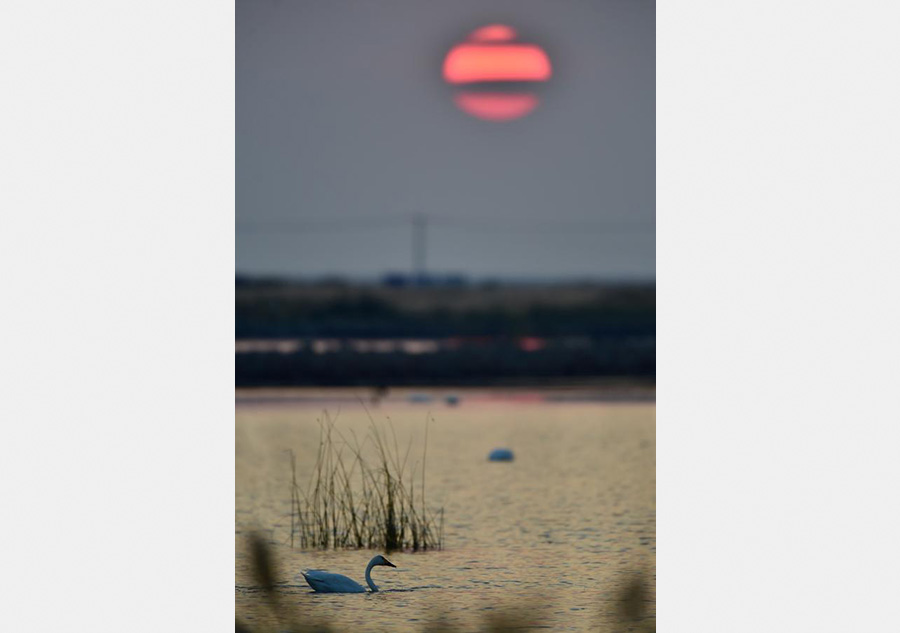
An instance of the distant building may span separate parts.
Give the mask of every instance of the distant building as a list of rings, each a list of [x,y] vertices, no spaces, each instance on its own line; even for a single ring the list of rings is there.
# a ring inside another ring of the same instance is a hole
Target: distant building
[[[464,275],[458,274],[423,274],[415,275],[403,273],[391,272],[383,276],[381,282],[383,286],[398,288],[405,287],[461,287],[467,285],[468,281]]]

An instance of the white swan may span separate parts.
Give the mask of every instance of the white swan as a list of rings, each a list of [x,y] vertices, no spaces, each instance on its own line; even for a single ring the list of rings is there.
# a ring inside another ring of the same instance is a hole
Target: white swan
[[[343,575],[316,570],[309,570],[301,573],[311,588],[317,592],[344,593],[365,593],[365,588],[353,580]],[[382,565],[396,568],[396,566],[381,555],[375,555],[368,564],[365,571],[365,579],[372,592],[377,592],[378,588],[371,579],[371,571],[374,566]]]

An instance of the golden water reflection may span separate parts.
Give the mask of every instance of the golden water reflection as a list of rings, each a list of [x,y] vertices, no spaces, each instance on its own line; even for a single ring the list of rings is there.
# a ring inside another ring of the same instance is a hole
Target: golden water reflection
[[[330,623],[336,629],[424,631],[427,627],[475,630],[493,617],[530,606],[542,625],[554,629],[587,630],[613,627],[623,611],[619,596],[632,593],[643,614],[633,630],[643,630],[655,622],[655,404],[570,397],[548,401],[538,392],[526,397],[467,398],[467,391],[457,390],[458,406],[448,407],[440,397],[418,402],[408,392],[395,392],[370,412],[379,424],[391,420],[401,448],[411,439],[410,460],[420,459],[426,413],[431,412],[426,477],[427,505],[445,508],[444,551],[390,555],[398,569],[380,568],[374,577],[382,592],[374,595],[312,594],[299,575],[301,568],[317,568],[344,574],[360,581],[371,551],[304,551],[290,548],[290,469],[286,449],[296,451],[299,481],[305,481],[314,462],[322,408],[337,416],[337,428],[363,436],[369,421],[361,403],[348,402],[346,391],[330,402],[328,392],[310,390],[286,400],[254,397],[236,405],[236,613],[253,630],[275,625],[253,578],[246,542],[248,534],[259,530],[269,542],[280,570],[275,589],[296,612]],[[515,462],[488,462],[489,451],[502,446],[515,451]],[[639,575],[649,586],[634,593],[631,588]]]

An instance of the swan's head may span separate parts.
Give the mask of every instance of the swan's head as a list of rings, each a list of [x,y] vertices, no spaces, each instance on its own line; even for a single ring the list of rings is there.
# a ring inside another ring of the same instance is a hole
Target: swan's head
[[[396,568],[396,565],[387,560],[384,556],[380,555],[376,555],[373,559],[371,563],[373,567],[374,566],[382,565]]]

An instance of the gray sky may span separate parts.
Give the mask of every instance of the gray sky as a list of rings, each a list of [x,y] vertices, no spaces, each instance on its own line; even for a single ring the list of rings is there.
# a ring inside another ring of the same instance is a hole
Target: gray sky
[[[593,2],[513,0],[446,1],[238,0],[236,6],[236,268],[239,273],[317,276],[328,274],[375,277],[389,270],[409,271],[411,264],[411,213],[424,213],[427,218],[427,268],[431,272],[459,272],[473,276],[635,278],[655,278],[655,4],[646,0],[600,0]],[[444,54],[473,29],[494,22],[516,27],[522,40],[541,45],[550,57],[555,75],[540,91],[539,108],[524,119],[503,123],[482,122],[459,111],[452,102],[453,91],[440,77]]]

